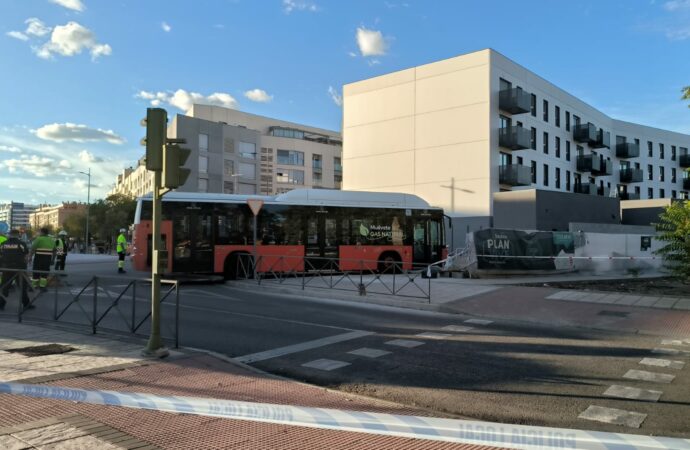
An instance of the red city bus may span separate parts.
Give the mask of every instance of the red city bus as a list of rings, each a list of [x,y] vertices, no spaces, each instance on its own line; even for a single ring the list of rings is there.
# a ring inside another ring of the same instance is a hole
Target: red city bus
[[[235,278],[239,257],[253,255],[253,215],[247,203],[247,199],[261,199],[264,203],[257,217],[257,272],[302,271],[321,267],[324,261],[335,261],[339,270],[384,270],[394,263],[409,271],[415,264],[426,265],[446,258],[442,209],[432,207],[416,195],[316,189],[296,189],[276,196],[212,194],[173,192],[166,194],[163,199],[161,235],[168,254],[167,271],[179,273],[206,273],[221,274],[228,278]],[[147,270],[151,267],[152,204],[149,196],[138,199],[133,240],[133,262],[135,270]]]

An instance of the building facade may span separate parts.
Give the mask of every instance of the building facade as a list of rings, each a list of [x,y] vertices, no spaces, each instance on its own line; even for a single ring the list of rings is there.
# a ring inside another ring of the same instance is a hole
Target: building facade
[[[191,169],[189,180],[177,191],[275,195],[296,188],[315,188],[340,189],[342,181],[342,139],[337,132],[250,114],[227,108],[195,104],[186,115],[176,115],[168,128],[168,137],[186,139],[186,146],[193,151],[184,167]]]
[[[136,168],[131,167],[124,169],[122,173],[117,176],[115,185],[111,191],[107,194],[108,196],[118,194],[134,198],[140,197],[153,191],[153,172],[146,170],[144,157],[138,161]]]
[[[34,205],[30,205],[19,202],[11,202],[9,203],[0,205],[0,222],[5,222],[9,225],[10,229],[28,229],[30,226],[30,214],[38,207]]]
[[[41,205],[34,211],[30,215],[29,219],[31,228],[37,230],[43,227],[48,227],[57,230],[63,228],[64,223],[67,218],[75,214],[85,214],[87,206],[85,203],[69,202],[64,202],[59,205]]]
[[[510,190],[536,189],[617,197],[621,199],[688,198],[690,183],[686,169],[690,166],[690,136],[613,119],[493,50],[488,49],[344,85],[343,158],[346,168],[343,188],[349,190],[395,191],[417,194],[434,205],[442,207],[450,216],[484,218],[493,216],[493,193]]]

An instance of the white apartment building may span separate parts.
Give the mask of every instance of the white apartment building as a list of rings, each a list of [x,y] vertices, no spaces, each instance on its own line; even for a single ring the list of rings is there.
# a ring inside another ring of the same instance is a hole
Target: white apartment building
[[[147,170],[145,166],[145,161],[142,157],[138,162],[136,169],[131,167],[124,169],[122,173],[117,176],[115,185],[112,190],[108,192],[107,196],[119,194],[135,198],[142,196],[153,191],[153,173]]]
[[[401,192],[419,195],[433,205],[443,207],[447,214],[458,217],[491,217],[493,212],[493,194],[500,191],[535,188],[593,195],[617,195],[622,199],[687,198],[690,185],[687,169],[690,165],[690,136],[613,119],[493,50],[488,49],[344,85],[343,164],[347,167],[342,188],[350,190]]]
[[[28,229],[30,226],[30,219],[29,221],[30,214],[38,207],[35,205],[30,205],[19,202],[12,202],[4,204],[0,204],[0,222],[6,222],[10,229],[16,228],[17,229]]]

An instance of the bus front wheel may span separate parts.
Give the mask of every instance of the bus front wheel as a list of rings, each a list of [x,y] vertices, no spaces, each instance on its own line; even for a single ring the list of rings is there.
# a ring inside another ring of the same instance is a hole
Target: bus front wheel
[[[253,278],[253,258],[249,253],[239,252],[235,252],[226,257],[224,267],[224,279],[229,280],[246,279]]]
[[[383,252],[379,258],[378,269],[380,273],[384,273],[388,274],[399,273],[402,271],[402,267],[400,255],[396,252]]]

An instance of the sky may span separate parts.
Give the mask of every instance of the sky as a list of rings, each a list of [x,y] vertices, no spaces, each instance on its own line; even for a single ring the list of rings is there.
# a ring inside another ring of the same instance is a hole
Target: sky
[[[139,142],[146,132],[139,124],[149,106],[165,107],[170,115],[181,114],[193,102],[221,105],[252,113],[334,130],[341,130],[343,84],[490,47],[614,118],[690,134],[690,109],[680,100],[681,88],[690,84],[690,0],[524,0],[520,2],[497,0],[0,0],[0,203],[15,201],[37,204],[87,200],[88,177],[80,172],[91,170],[91,200],[104,197],[125,167],[134,166],[145,151]]]

